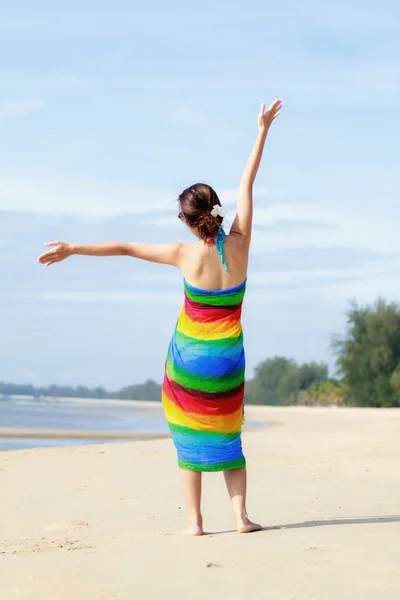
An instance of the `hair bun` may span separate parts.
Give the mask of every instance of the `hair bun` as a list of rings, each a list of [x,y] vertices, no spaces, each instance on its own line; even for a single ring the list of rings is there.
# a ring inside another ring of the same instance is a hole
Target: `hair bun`
[[[211,214],[216,206],[222,206],[215,191],[209,186],[205,184],[196,184],[183,191],[179,197],[179,201],[182,217],[190,227],[197,230],[198,237],[203,240],[215,237],[219,231],[224,217],[220,214],[215,215]]]
[[[218,216],[216,217],[212,216],[210,213],[206,213],[199,218],[198,226],[199,234],[200,238],[204,240],[208,238],[212,238],[217,235],[222,223],[222,218]]]

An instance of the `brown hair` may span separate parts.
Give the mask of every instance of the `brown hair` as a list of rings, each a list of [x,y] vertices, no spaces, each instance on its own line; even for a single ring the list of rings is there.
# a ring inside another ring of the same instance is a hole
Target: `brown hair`
[[[221,205],[220,201],[216,192],[207,184],[198,183],[187,188],[181,193],[178,199],[180,209],[179,218],[186,222],[190,228],[197,229],[199,238],[206,241],[209,238],[215,237],[218,233],[221,227],[223,218],[219,216],[214,217],[211,214],[214,205]]]

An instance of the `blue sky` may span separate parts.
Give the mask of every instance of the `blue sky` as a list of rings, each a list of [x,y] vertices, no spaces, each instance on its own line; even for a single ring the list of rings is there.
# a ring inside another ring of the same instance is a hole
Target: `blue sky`
[[[304,360],[333,361],[328,347],[333,334],[344,332],[347,300],[370,303],[380,295],[398,302],[400,257],[399,204],[400,7],[396,0],[382,2],[330,0],[247,1],[153,2],[69,0],[16,1],[0,7],[0,311],[0,380],[38,384],[61,383],[100,385],[114,389],[152,377],[160,382],[166,350],[182,300],[181,278],[174,270],[121,258],[102,259],[78,257],[46,270],[35,263],[45,241],[56,239],[77,242],[114,240],[159,242],[190,238],[176,217],[175,197],[186,185],[203,180],[216,187],[232,221],[238,182],[256,133],[255,122],[260,103],[283,97],[284,110],[270,135],[257,182],[254,234],[244,317],[249,377],[255,365],[266,357],[281,354]]]

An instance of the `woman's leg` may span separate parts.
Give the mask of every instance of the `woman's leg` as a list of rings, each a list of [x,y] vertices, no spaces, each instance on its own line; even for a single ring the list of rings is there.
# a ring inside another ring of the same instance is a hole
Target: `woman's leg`
[[[201,499],[202,477],[202,473],[198,472],[180,469],[181,481],[183,486],[184,494],[189,513],[189,527],[183,530],[182,533],[186,535],[196,536],[203,535],[203,525],[201,511]]]
[[[254,523],[250,521],[247,514],[246,503],[247,481],[247,473],[246,468],[240,468],[227,471],[224,472],[225,481],[229,495],[232,501],[237,528],[240,533],[248,533],[262,529],[261,525]]]

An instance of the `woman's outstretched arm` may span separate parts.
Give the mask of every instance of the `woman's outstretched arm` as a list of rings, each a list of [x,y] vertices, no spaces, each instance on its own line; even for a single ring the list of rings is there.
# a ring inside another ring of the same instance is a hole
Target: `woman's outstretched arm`
[[[250,242],[253,212],[253,186],[260,164],[268,131],[273,121],[279,114],[283,103],[278,98],[266,111],[264,103],[261,107],[258,117],[258,134],[257,139],[246,165],[240,183],[236,216],[229,233],[241,236],[244,240]]]
[[[150,244],[140,243],[110,242],[90,244],[70,244],[65,242],[56,241],[46,243],[46,247],[51,245],[52,249],[47,251],[38,257],[38,263],[48,266],[61,261],[73,255],[96,256],[129,256],[152,262],[166,264],[179,267],[186,248],[188,244],[180,243]]]

